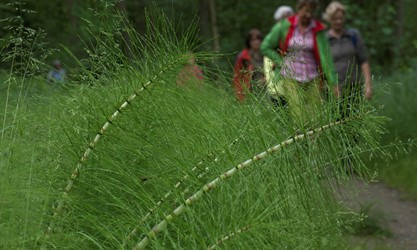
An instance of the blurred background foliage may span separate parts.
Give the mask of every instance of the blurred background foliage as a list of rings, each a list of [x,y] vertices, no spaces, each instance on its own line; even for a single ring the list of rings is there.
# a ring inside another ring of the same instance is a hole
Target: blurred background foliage
[[[100,13],[103,8],[116,8],[125,13],[135,29],[140,33],[145,32],[145,9],[155,2],[150,0],[135,1],[131,0],[119,1],[112,5],[113,1],[79,0],[48,1],[44,0],[25,0],[14,4],[0,3],[0,16],[3,22],[0,34],[2,51],[11,48],[4,45],[13,30],[5,29],[5,19],[18,16],[22,18],[22,26],[35,30],[43,30],[46,34],[45,41],[48,47],[57,48],[61,45],[68,48],[78,59],[85,57],[84,42],[90,35],[88,30],[90,22],[99,21]],[[254,26],[266,34],[274,24],[273,13],[279,5],[288,5],[294,7],[296,1],[286,0],[271,1],[267,0],[227,0],[223,1],[207,0],[159,0],[155,3],[166,12],[185,26],[189,24],[197,17],[199,21],[199,35],[202,44],[201,49],[217,50],[226,55],[216,62],[222,69],[230,69],[230,64],[234,64],[235,54],[244,47],[244,38],[247,31]],[[391,72],[395,69],[408,67],[417,55],[417,31],[413,26],[417,4],[412,0],[344,0],[340,1],[349,7],[348,25],[359,29],[363,34],[371,56],[373,70],[377,73]],[[68,67],[72,67],[75,63],[68,55],[61,50],[49,56],[50,61],[57,57],[61,58]],[[330,0],[321,0],[316,16],[320,17]],[[1,61],[0,68],[6,69],[10,66],[7,61]],[[22,11],[23,8],[34,12]]]

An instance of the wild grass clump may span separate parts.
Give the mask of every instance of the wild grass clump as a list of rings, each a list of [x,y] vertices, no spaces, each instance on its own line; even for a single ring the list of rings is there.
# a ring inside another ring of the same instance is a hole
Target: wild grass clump
[[[381,176],[385,182],[404,191],[409,198],[417,199],[417,186],[415,180],[417,177],[417,163],[416,159],[417,153],[416,147],[417,133],[415,126],[417,114],[415,107],[417,103],[415,98],[417,91],[414,85],[414,80],[417,75],[417,70],[415,65],[405,71],[398,72],[389,78],[389,82],[383,85],[388,90],[382,93],[377,100],[378,104],[384,107],[381,113],[390,119],[386,126],[388,131],[382,138],[382,143],[385,144],[397,145],[389,149],[394,158],[379,159],[378,161],[383,170]]]
[[[112,248],[117,246],[132,247],[157,225],[182,205],[187,204],[187,199],[228,170],[287,139],[288,132],[277,130],[276,126],[291,131],[293,127],[284,121],[279,121],[280,116],[269,106],[253,105],[241,107],[228,97],[207,86],[201,89],[181,89],[174,85],[155,88],[131,107],[134,112],[125,112],[120,116],[119,125],[110,128],[91,154],[70,194],[63,216],[56,218],[58,222],[51,237],[63,240],[59,235],[82,231],[84,241],[79,241],[80,247],[98,243],[105,248]],[[317,237],[326,238],[326,234],[338,232],[336,209],[333,205],[332,196],[319,178],[325,171],[325,167],[338,157],[338,145],[331,138],[345,132],[336,125],[305,144],[299,142],[283,146],[277,155],[239,171],[233,176],[217,183],[216,188],[187,205],[186,212],[181,214],[185,219],[177,218],[171,222],[153,244],[176,247],[199,247],[203,244],[208,246],[217,242],[223,237],[242,228],[249,228],[236,239],[247,237],[258,246],[300,246],[321,245],[321,239],[317,242],[311,240]],[[343,176],[343,170],[334,162],[334,175]],[[68,166],[78,156],[68,154]],[[234,246],[233,241],[223,243],[235,247],[242,244],[238,239]],[[206,159],[196,170],[191,171],[202,159]],[[326,150],[327,154],[318,156],[319,150]],[[159,206],[155,206],[162,197],[166,197]],[[144,218],[152,208],[151,216]],[[165,196],[167,192],[171,192],[170,197]],[[271,228],[276,231],[271,236]]]
[[[59,155],[51,156],[51,145],[56,143],[56,147],[60,147],[51,135],[53,128],[47,124],[53,124],[54,112],[53,103],[38,96],[40,94],[52,94],[45,90],[45,83],[38,75],[44,73],[45,69],[43,61],[52,51],[45,48],[46,44],[44,40],[46,34],[41,30],[34,30],[25,26],[22,16],[33,12],[26,9],[23,3],[7,3],[8,8],[16,10],[20,16],[0,20],[1,25],[7,35],[0,39],[1,64],[9,66],[10,70],[0,72],[0,215],[0,248],[31,248],[27,242],[35,240],[41,233],[45,218],[44,213],[51,202],[48,198],[51,193],[51,184],[54,179],[52,174],[59,161]]]
[[[381,237],[392,237],[393,233],[387,228],[386,223],[387,219],[385,214],[378,210],[371,202],[367,204],[361,204],[359,211],[359,213],[364,215],[363,220],[359,223],[355,224],[353,228],[356,235],[366,236],[371,235]]]
[[[206,74],[204,80],[190,78],[187,82],[177,84],[179,74],[187,63],[193,51],[198,63],[213,59],[213,54],[196,52],[195,26],[181,33],[162,12],[148,13],[148,34],[138,34],[128,28],[130,49],[128,55],[112,43],[127,37],[120,33],[110,33],[100,29],[100,34],[112,37],[116,34],[118,39],[95,39],[93,54],[99,51],[107,53],[101,68],[105,73],[85,68],[79,70],[81,76],[88,76],[88,86],[71,86],[66,92],[56,93],[47,98],[41,98],[45,103],[37,108],[15,113],[26,118],[20,125],[12,124],[15,128],[24,129],[24,134],[12,133],[13,140],[10,144],[19,148],[15,156],[7,155],[7,171],[13,174],[1,195],[1,211],[11,211],[16,207],[21,208],[13,213],[2,212],[0,216],[4,222],[0,226],[7,230],[7,240],[0,240],[0,246],[7,248],[27,248],[114,249],[118,248],[139,249],[145,247],[173,249],[227,248],[270,249],[334,249],[343,246],[341,227],[355,220],[341,212],[333,196],[333,187],[330,180],[349,178],[342,159],[349,158],[356,172],[366,175],[367,171],[359,155],[364,152],[378,151],[383,120],[369,104],[363,103],[358,111],[347,118],[341,119],[338,111],[339,107],[334,101],[324,104],[321,112],[315,115],[314,122],[299,127],[284,110],[272,106],[265,98],[252,97],[243,105],[212,84],[213,80]],[[107,22],[110,31],[121,24],[116,17],[116,22]],[[229,81],[229,76],[218,74],[217,81]],[[18,198],[23,192],[25,199]],[[30,138],[39,138],[32,143]]]

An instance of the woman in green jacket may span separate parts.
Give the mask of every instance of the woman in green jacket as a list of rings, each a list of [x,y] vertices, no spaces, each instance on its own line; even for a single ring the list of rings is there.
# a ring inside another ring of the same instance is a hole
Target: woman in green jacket
[[[275,88],[279,88],[281,84],[288,103],[290,112],[296,121],[304,125],[315,118],[320,112],[320,108],[322,100],[321,95],[322,90],[328,85],[338,93],[337,88],[333,87],[337,85],[337,80],[330,52],[327,38],[325,34],[325,26],[320,22],[312,18],[317,5],[317,0],[299,0],[297,6],[297,13],[290,17],[281,21],[274,26],[270,32],[264,39],[261,45],[261,50],[265,56],[269,58],[274,62],[276,74],[275,80],[268,87],[269,92],[273,93]]]

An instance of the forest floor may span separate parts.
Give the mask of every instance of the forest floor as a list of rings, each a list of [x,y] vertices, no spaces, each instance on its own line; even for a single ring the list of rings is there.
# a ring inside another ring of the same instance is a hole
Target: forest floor
[[[341,196],[342,200],[345,204],[356,212],[361,211],[365,211],[369,218],[364,221],[365,228],[371,228],[371,232],[349,236],[349,241],[352,242],[353,249],[366,249],[375,250],[379,249],[392,250],[417,250],[417,201],[409,199],[404,196],[403,192],[388,186],[382,182],[374,182],[366,183],[358,178],[354,178],[341,189]]]

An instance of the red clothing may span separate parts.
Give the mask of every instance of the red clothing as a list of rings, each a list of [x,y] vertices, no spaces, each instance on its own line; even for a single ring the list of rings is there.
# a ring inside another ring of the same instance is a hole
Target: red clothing
[[[321,55],[319,49],[319,42],[317,36],[317,35],[319,31],[321,35],[325,29],[325,25],[319,21],[314,19],[310,21],[313,23],[312,28],[314,41],[313,44],[313,50],[314,56],[319,67],[320,72],[323,72],[323,68]],[[285,39],[285,43],[280,44],[280,47],[283,52],[286,53],[290,44],[290,40],[293,38],[295,30],[296,30],[298,22],[298,15],[294,15],[290,17],[289,16],[288,20],[290,24],[289,29],[287,35]]]
[[[296,26],[296,15],[295,15],[283,20],[275,25],[264,39],[261,45],[261,50],[263,54],[271,59],[276,65],[280,65],[284,56],[287,52],[290,40],[293,37]],[[313,50],[315,59],[319,67],[319,74],[327,80],[327,84],[332,85],[336,85],[337,83],[336,74],[330,52],[328,41],[324,31],[326,27],[320,21],[312,19],[314,23],[313,32],[313,39],[314,37]],[[280,50],[281,54],[276,53],[278,47]]]
[[[240,52],[237,58],[234,69],[234,74],[233,83],[236,94],[237,99],[241,102],[243,102],[246,96],[245,91],[251,91],[252,88],[251,83],[252,73],[254,69],[249,51],[247,48]]]
[[[318,61],[316,61],[314,49],[314,44],[313,29],[315,28],[316,22],[312,21],[309,26],[303,34],[297,27],[298,21],[295,17],[295,26],[294,30],[293,35],[288,41],[288,50],[286,56],[284,58],[283,65],[281,71],[281,75],[285,77],[290,79],[294,79],[299,82],[308,82],[318,77],[319,76],[318,67]]]

